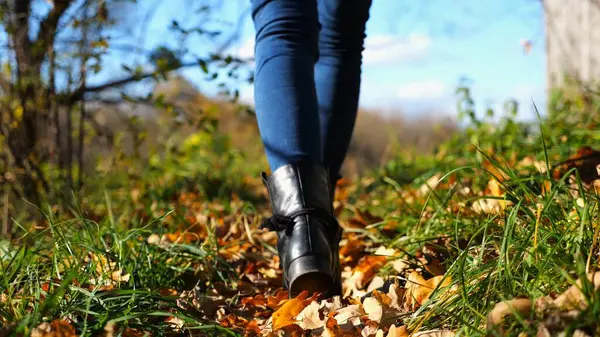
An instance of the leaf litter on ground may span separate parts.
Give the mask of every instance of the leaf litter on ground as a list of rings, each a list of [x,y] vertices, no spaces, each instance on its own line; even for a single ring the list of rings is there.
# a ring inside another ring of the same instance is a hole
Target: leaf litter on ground
[[[594,325],[588,318],[597,316],[596,278],[591,278],[598,265],[598,152],[586,146],[563,162],[564,152],[553,154],[553,161],[559,164],[549,168],[545,159],[528,153],[504,159],[492,150],[470,152],[472,159],[455,159],[452,169],[444,169],[441,160],[433,171],[405,185],[395,184],[390,177],[368,177],[354,183],[341,181],[334,208],[345,230],[339,255],[343,270],[343,295],[328,300],[307,292],[289,300],[281,285],[281,272],[275,250],[276,234],[257,230],[259,219],[269,212],[264,205],[250,212],[242,200],[232,199],[229,204],[203,200],[193,193],[181,192],[174,203],[182,214],[162,219],[169,229],[159,227],[118,232],[107,226],[99,236],[82,233],[81,246],[68,242],[69,224],[51,223],[57,239],[65,245],[26,258],[35,260],[35,273],[19,274],[17,265],[5,264],[5,280],[1,300],[7,307],[1,321],[4,328],[28,315],[36,336],[71,336],[92,325],[107,336],[155,334],[174,332],[206,336],[215,331],[251,336],[422,336],[485,335],[493,331],[513,335],[535,333],[541,336],[561,334],[569,329],[582,335],[594,335]],[[61,285],[67,270],[78,270],[78,276],[69,288]],[[148,207],[158,217],[170,204]],[[44,307],[19,303],[52,299]],[[579,280],[582,275],[590,275],[592,287]],[[454,169],[460,164],[472,171]],[[125,216],[109,224],[126,220]],[[21,256],[21,264],[30,263]]]

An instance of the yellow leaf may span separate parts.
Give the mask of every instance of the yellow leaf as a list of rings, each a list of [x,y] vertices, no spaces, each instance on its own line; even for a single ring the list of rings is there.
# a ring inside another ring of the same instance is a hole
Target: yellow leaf
[[[92,48],[108,48],[108,43],[106,39],[100,39],[100,40],[92,42],[91,45]]]
[[[311,301],[311,299],[307,300],[308,292],[303,290],[298,296],[285,302],[277,311],[273,313],[272,319],[273,323],[273,329],[278,330],[284,327],[297,323],[296,317],[298,316]]]
[[[408,277],[406,288],[406,296],[405,309],[414,309],[424,303],[438,286],[438,284],[440,288],[449,286],[451,284],[451,280],[449,276],[436,276],[426,281],[417,271],[413,271]]]
[[[17,120],[21,120],[24,110],[22,106],[20,106],[20,105],[16,107],[14,111],[14,118]]]

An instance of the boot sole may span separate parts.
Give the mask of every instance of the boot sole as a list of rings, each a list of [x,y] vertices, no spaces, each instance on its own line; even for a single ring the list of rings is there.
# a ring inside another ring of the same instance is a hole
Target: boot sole
[[[290,298],[295,297],[301,292],[306,290],[310,296],[317,292],[324,294],[326,296],[331,293],[336,291],[334,284],[334,279],[331,272],[328,259],[324,257],[315,255],[310,255],[297,258],[291,263],[288,270],[289,290]]]

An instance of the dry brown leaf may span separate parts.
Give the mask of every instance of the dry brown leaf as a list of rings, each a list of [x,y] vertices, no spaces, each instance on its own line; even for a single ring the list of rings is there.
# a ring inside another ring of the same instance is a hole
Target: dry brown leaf
[[[184,327],[185,323],[181,318],[171,316],[165,319],[165,322],[169,324],[174,330],[179,331]]]
[[[364,288],[373,278],[378,270],[387,262],[387,256],[381,256],[369,255],[361,258],[357,267],[352,272],[350,276],[344,280],[343,284],[345,296],[359,296],[363,295],[359,290]]]
[[[262,307],[266,307],[267,303],[267,300],[263,294],[257,294],[256,296],[252,297],[248,297],[242,298],[241,303],[243,306],[247,306],[247,305],[251,306]]]
[[[267,306],[270,309],[276,310],[284,304],[288,299],[288,292],[284,290],[280,290],[274,295],[276,296],[271,296],[267,297]]]
[[[46,322],[39,325],[39,326],[32,330],[31,337],[76,337],[76,330],[72,325],[65,321],[58,319],[60,320],[55,320],[49,323]]]
[[[354,273],[356,275],[360,275],[361,276],[356,278],[357,282],[357,286],[361,289],[373,278],[378,269],[382,267],[385,263],[387,259],[386,256],[366,256],[359,261],[359,265],[355,268]]]
[[[321,335],[321,337],[342,337],[344,336],[344,332],[342,330],[339,326],[335,318],[329,318],[326,322],[324,331]]]
[[[402,287],[395,283],[394,283],[390,285],[387,295],[390,299],[391,300],[390,305],[390,307],[399,311],[403,309],[403,304],[402,306],[404,296],[406,291],[406,289]]]
[[[378,324],[367,324],[361,331],[361,337],[375,337],[379,330],[380,331]]]
[[[487,199],[483,198],[475,201],[472,207],[476,213],[497,214],[501,214],[511,202],[507,200],[493,199]],[[505,194],[502,188],[500,183],[495,179],[491,179],[488,183],[487,189],[485,190],[485,194],[489,196],[498,197],[503,197]]]
[[[364,310],[368,316],[369,320],[385,325],[385,321],[389,323],[389,320],[395,320],[400,314],[400,312],[390,307],[392,300],[385,294],[378,291],[374,291],[372,297],[369,297],[364,300],[363,305]]]
[[[325,323],[325,319],[320,317],[321,315],[319,311],[320,305],[315,301],[313,301],[300,312],[296,319],[300,322],[296,324],[305,330],[311,330],[318,329],[324,327]]]
[[[422,305],[439,285],[440,288],[449,286],[451,283],[451,278],[448,276],[436,276],[426,281],[418,272],[414,271],[407,277],[405,309],[412,310]]]
[[[339,252],[340,257],[340,261],[343,265],[351,263],[357,261],[361,255],[364,255],[364,240],[359,237],[356,233],[349,233],[347,237],[340,242],[341,246]]]
[[[375,276],[369,284],[366,290],[367,292],[368,293],[380,288],[384,286],[385,282],[385,281],[382,277],[378,276]]]
[[[296,317],[300,314],[300,312],[314,300],[312,297],[307,299],[308,293],[307,291],[302,291],[298,296],[287,301],[276,311],[272,314],[273,324],[273,329],[276,331],[284,327],[297,323]]]
[[[504,321],[505,317],[511,315],[515,312],[522,316],[527,315],[531,312],[532,308],[532,301],[529,299],[512,299],[514,300],[504,301],[496,304],[491,312],[487,315],[487,329],[494,329],[500,324]],[[498,327],[498,332],[503,333],[502,329]]]
[[[142,330],[126,327],[128,328],[125,328],[121,336],[124,337],[141,337],[150,336],[152,335],[148,333],[144,333]]]
[[[356,304],[350,305],[342,308],[337,311],[334,317],[337,323],[343,325],[349,323],[356,326],[361,324],[360,317],[366,315],[366,314],[361,304]]]
[[[323,314],[327,316],[332,312],[336,311],[342,308],[343,306],[340,296],[335,296],[323,302]]]
[[[576,309],[583,310],[587,307],[586,298],[581,290],[582,286],[582,280],[577,280],[575,285],[573,285],[564,292],[553,301],[553,304],[563,310],[571,310]],[[586,278],[592,283],[595,290],[597,290],[600,286],[600,272],[593,273],[589,273]]]
[[[394,325],[392,325],[388,331],[386,337],[408,337],[408,333],[406,327],[406,326],[397,327]]]
[[[403,259],[398,259],[392,262],[392,267],[399,273],[403,273],[405,270],[410,268],[410,265]]]
[[[254,334],[256,335],[260,335],[261,331],[256,320],[251,320],[253,321],[249,322],[245,329],[246,335]]]
[[[109,321],[105,326],[103,330],[104,330],[104,334],[103,337],[114,337],[116,332],[116,325],[113,321]]]
[[[437,173],[437,174],[431,177],[417,190],[417,194],[419,197],[423,197],[427,195],[434,189],[435,189],[439,182],[442,177],[442,173]]]

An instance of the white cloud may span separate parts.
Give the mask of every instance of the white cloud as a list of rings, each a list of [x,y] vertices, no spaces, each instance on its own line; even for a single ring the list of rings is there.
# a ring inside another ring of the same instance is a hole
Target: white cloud
[[[240,91],[240,95],[239,99],[242,103],[247,104],[253,106],[254,104],[254,86],[252,85],[243,85],[245,86],[240,86],[239,91]]]
[[[395,35],[384,34],[368,35],[365,41],[365,49],[363,52],[363,60],[365,65],[379,65],[388,64],[394,62],[402,62],[418,60],[426,56],[428,53],[432,42],[430,36],[423,34],[414,33],[404,37]],[[230,53],[242,59],[253,59],[255,42],[253,37],[245,40],[235,47],[231,48]]]
[[[231,51],[233,55],[242,59],[253,59],[254,57],[254,47],[255,43],[254,38],[249,38],[242,42],[239,46],[233,48],[235,49]]]
[[[407,84],[399,86],[396,91],[396,96],[401,99],[419,100],[424,99],[439,99],[443,98],[449,94],[449,90],[445,83],[437,80],[426,80],[424,81],[414,82]]]
[[[402,62],[418,60],[424,57],[428,54],[432,41],[429,35],[414,33],[404,37],[393,35],[383,35],[385,34],[367,36],[365,43],[365,49],[363,53],[363,57],[365,65],[376,65],[388,64],[392,62]]]

